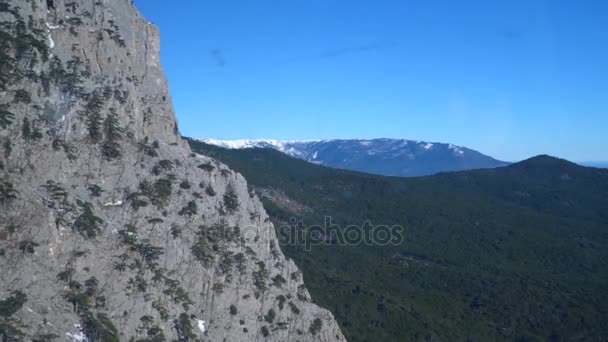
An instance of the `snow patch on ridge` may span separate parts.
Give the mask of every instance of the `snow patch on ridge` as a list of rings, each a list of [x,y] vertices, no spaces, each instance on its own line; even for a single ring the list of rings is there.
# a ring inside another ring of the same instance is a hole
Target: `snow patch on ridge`
[[[461,156],[464,155],[464,150],[463,152],[462,147],[451,144],[448,144],[448,148],[454,152],[457,156]]]

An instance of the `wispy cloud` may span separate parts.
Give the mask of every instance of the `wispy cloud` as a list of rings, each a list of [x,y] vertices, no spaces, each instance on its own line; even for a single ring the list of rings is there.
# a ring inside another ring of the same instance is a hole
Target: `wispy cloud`
[[[220,67],[224,67],[226,64],[226,60],[222,51],[222,50],[215,48],[217,49],[212,49],[210,52],[210,54],[213,60],[216,64],[216,65]]]
[[[281,60],[278,64],[288,64],[296,62],[300,62],[320,60],[337,58],[345,56],[352,55],[369,52],[381,49],[388,47],[388,44],[379,42],[374,42],[365,44],[352,46],[337,47],[332,49],[328,49],[319,53],[307,55],[298,56]]]

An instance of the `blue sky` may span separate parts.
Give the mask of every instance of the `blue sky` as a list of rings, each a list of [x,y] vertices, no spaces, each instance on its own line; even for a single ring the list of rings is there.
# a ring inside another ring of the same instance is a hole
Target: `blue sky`
[[[608,1],[512,0],[478,1],[390,0],[216,0],[145,1],[137,0],[136,4],[147,18],[159,26],[162,33],[162,60],[169,79],[182,133],[187,136],[227,139],[252,138],[294,139],[355,138],[389,137],[454,143],[472,148],[501,159],[512,161],[546,153],[578,161],[608,160]]]

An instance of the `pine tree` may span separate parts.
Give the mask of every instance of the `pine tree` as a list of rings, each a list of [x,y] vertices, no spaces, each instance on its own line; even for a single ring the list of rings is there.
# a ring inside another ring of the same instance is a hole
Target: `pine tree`
[[[38,140],[42,138],[42,134],[39,129],[35,126],[33,122],[29,123],[31,122],[26,118],[24,118],[22,128],[22,135],[24,139],[24,140],[29,141],[34,140]]]
[[[120,144],[117,142],[122,138],[123,130],[120,126],[117,113],[116,113],[115,109],[111,108],[110,112],[104,121],[103,126],[105,136],[105,140],[102,145],[102,153],[105,158],[109,160],[119,158],[121,155]]]
[[[12,199],[15,199],[16,197],[17,192],[14,188],[13,184],[9,182],[3,181],[1,182],[0,183],[0,202],[3,204]]]
[[[99,112],[92,112],[87,115],[86,122],[90,138],[95,142],[101,141],[102,136],[102,120],[101,116]]]
[[[2,129],[6,129],[13,121],[15,117],[14,114],[8,111],[5,105],[0,105],[0,126]]]
[[[115,141],[119,140],[122,136],[123,130],[120,126],[118,115],[115,109],[111,108],[109,113],[104,122],[104,132],[107,140]]]
[[[30,122],[27,118],[24,118],[23,120],[22,131],[22,136],[24,139],[24,140],[28,141],[31,139],[32,133]]]
[[[96,93],[91,94],[86,105],[84,109],[84,114],[86,118],[86,123],[90,138],[95,142],[98,142],[102,139],[103,135],[102,129],[103,121],[100,113],[103,106],[103,102],[102,98],[98,92],[94,92]]]

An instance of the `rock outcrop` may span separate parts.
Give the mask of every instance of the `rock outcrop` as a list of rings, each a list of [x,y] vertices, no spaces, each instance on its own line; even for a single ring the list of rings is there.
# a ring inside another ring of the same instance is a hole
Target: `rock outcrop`
[[[0,335],[2,340],[135,341],[339,341],[344,339],[331,313],[313,304],[295,264],[283,256],[265,210],[243,177],[210,158],[193,154],[180,137],[166,81],[159,60],[159,30],[140,15],[130,0],[0,0],[0,270]]]

